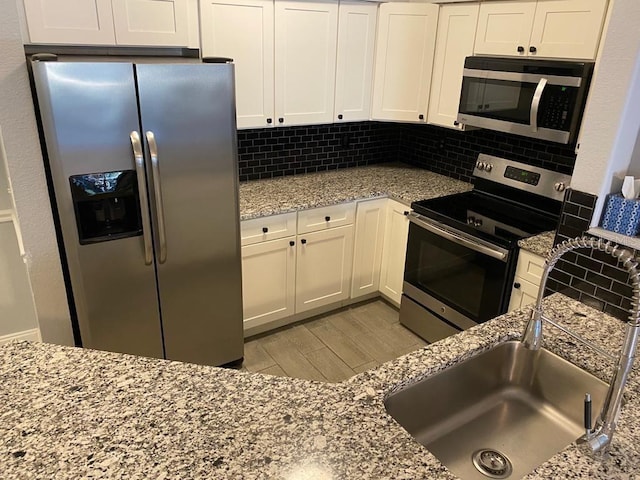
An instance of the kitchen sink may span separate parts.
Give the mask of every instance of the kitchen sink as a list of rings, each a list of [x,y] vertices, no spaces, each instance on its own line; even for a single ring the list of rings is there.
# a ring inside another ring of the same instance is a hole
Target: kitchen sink
[[[419,442],[435,455],[450,471],[462,479],[521,478],[584,434],[584,393],[591,393],[593,422],[601,408],[609,385],[585,371],[545,349],[534,351],[527,349],[518,340],[502,344],[390,395],[385,402],[386,411]]]

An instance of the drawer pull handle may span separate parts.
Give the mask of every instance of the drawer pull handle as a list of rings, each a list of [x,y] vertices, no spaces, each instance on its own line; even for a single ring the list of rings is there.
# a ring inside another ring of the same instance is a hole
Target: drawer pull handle
[[[307,240],[305,239],[301,239],[301,242],[303,245],[307,243]]]
[[[403,214],[404,216],[408,216],[409,215],[409,211],[404,211]]]
[[[262,232],[266,234],[267,232],[268,234],[268,229],[267,227],[263,227],[262,230]]]
[[[325,216],[325,221],[328,222],[331,220],[330,216]]]
[[[515,282],[513,286],[515,286],[513,287],[517,289],[521,288],[521,284],[519,282]]]
[[[295,241],[291,241],[290,240],[289,245],[293,247],[295,245]]]

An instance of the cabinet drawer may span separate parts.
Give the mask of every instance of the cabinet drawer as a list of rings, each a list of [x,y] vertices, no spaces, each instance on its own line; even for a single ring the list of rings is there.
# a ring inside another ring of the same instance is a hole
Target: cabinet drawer
[[[307,210],[298,212],[298,224],[297,228],[298,234],[307,233],[345,225],[353,224],[355,216],[355,202],[341,204]]]
[[[537,286],[540,284],[542,272],[543,272],[545,260],[544,258],[526,251],[520,250],[516,272],[516,276]]]
[[[241,244],[242,246],[285,237],[295,235],[296,231],[296,212],[286,213],[287,214],[276,215],[247,220],[241,222]]]

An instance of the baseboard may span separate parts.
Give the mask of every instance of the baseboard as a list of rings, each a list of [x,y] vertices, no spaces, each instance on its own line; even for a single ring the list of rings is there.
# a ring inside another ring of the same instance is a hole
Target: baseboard
[[[33,341],[37,342],[41,341],[40,331],[36,327],[36,329],[27,330],[8,335],[0,336],[0,345],[7,343],[14,340],[22,340]]]

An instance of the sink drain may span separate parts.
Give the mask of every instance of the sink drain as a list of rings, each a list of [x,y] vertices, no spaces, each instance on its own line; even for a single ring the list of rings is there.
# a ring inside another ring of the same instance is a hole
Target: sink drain
[[[489,449],[482,449],[475,452],[472,457],[473,464],[479,472],[488,477],[496,479],[504,479],[511,475],[512,471],[512,466],[510,460],[503,454],[495,450]]]

